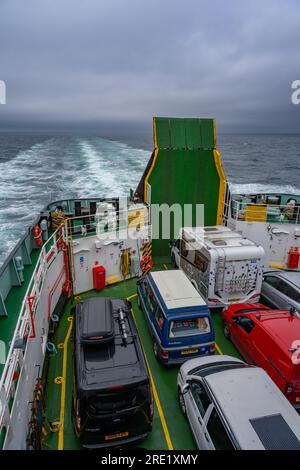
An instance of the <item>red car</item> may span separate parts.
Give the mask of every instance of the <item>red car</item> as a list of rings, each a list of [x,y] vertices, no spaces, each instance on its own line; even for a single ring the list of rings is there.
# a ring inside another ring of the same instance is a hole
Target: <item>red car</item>
[[[300,408],[300,319],[295,316],[292,311],[280,310],[273,310],[261,304],[249,304],[233,304],[222,313],[225,337],[231,340],[245,360],[250,364],[256,365],[262,367],[269,375],[288,399],[296,408]]]

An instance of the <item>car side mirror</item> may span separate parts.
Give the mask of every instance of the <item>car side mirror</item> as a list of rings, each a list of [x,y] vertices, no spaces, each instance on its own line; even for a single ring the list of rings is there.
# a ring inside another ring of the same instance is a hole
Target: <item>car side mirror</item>
[[[293,306],[291,306],[289,310],[290,315],[294,316],[296,313],[297,312],[295,307]]]
[[[181,391],[182,395],[186,394],[190,389],[190,385],[189,384],[185,384],[182,389]]]
[[[169,242],[169,247],[171,248],[175,245],[176,241],[174,240]]]
[[[233,323],[237,325],[240,323],[240,319],[238,318],[233,318]]]

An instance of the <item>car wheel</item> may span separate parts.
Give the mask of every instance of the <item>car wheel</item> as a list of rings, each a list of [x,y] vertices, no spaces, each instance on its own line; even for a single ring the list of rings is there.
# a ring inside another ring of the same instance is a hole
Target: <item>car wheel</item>
[[[184,398],[183,394],[182,394],[180,389],[178,389],[178,399],[180,408],[182,413],[185,418],[186,416],[186,407]]]
[[[225,321],[224,320],[223,327],[223,332],[226,339],[230,340],[231,338],[231,334],[229,326],[227,322]]]
[[[155,339],[153,337],[153,352],[156,359],[159,360],[159,350],[158,345]]]
[[[138,293],[137,300],[137,304],[139,309],[142,309],[141,302],[139,294]]]

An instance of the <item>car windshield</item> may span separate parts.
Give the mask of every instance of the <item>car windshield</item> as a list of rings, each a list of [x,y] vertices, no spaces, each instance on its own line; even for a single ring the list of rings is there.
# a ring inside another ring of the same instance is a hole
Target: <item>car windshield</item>
[[[207,316],[202,316],[204,317],[191,318],[176,320],[171,320],[170,326],[169,337],[172,338],[187,337],[199,335],[207,334],[211,332],[211,327],[209,319]]]

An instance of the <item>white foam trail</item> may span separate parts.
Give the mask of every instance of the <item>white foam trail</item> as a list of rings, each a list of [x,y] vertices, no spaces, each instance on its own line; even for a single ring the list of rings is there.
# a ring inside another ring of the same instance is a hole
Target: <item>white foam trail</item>
[[[231,192],[235,194],[245,194],[268,193],[278,193],[285,194],[300,195],[300,189],[294,186],[290,185],[275,185],[271,184],[253,183],[247,184],[231,183],[230,181],[229,185]]]
[[[51,201],[67,198],[116,196],[128,194],[130,186],[135,188],[151,153],[139,149],[135,149],[124,144],[95,137],[86,139],[82,139],[71,137],[55,137],[36,144],[24,151],[20,151],[15,158],[5,162],[0,162],[0,265],[21,236],[43,207]]]

